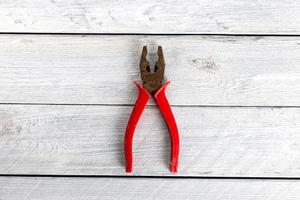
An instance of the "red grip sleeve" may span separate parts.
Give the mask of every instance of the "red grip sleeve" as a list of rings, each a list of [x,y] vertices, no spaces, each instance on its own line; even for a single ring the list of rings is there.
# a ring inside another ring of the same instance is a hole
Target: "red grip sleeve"
[[[134,133],[139,119],[150,97],[150,95],[147,91],[147,90],[142,87],[139,83],[135,82],[134,83],[139,90],[139,94],[129,119],[126,130],[125,135],[124,142],[124,146],[126,165],[126,172],[130,173],[131,172],[132,172],[133,159],[132,152],[132,145]]]
[[[170,167],[170,171],[173,172],[177,172],[178,165],[179,151],[179,135],[177,125],[170,106],[165,94],[166,87],[167,87],[170,82],[166,82],[156,93],[154,97],[163,117],[167,125],[169,131],[171,142],[171,146]]]

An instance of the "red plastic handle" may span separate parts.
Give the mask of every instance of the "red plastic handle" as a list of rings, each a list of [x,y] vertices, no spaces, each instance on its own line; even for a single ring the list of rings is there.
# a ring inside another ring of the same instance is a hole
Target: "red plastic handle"
[[[126,164],[126,172],[130,173],[131,172],[132,172],[133,159],[132,152],[132,143],[135,130],[136,127],[139,119],[150,97],[150,95],[145,88],[142,87],[139,83],[135,82],[134,83],[139,90],[139,94],[132,112],[128,122],[125,134],[124,143],[125,156]]]
[[[166,87],[167,87],[170,82],[166,82],[156,93],[154,97],[163,117],[168,127],[169,132],[171,141],[171,146],[170,167],[170,171],[175,173],[176,172],[177,172],[178,167],[179,147],[179,135],[177,125],[170,106],[165,94]]]

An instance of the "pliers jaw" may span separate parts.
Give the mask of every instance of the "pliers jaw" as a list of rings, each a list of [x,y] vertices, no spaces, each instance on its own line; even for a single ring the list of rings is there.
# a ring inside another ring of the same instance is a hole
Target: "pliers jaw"
[[[143,87],[150,93],[148,94],[154,95],[162,86],[163,76],[164,78],[165,63],[162,48],[161,46],[158,46],[157,55],[158,55],[158,59],[155,64],[155,67],[153,72],[151,72],[149,60],[148,62],[147,57],[147,46],[143,46],[143,48],[139,66],[140,66],[141,78],[143,82]]]

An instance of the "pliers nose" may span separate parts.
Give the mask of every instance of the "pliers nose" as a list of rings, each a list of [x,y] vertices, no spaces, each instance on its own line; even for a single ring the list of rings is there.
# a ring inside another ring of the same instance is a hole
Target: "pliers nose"
[[[147,59],[147,46],[144,46],[143,48],[139,66],[140,66],[141,78],[143,82],[143,87],[152,95],[154,95],[160,87],[161,88],[164,75],[165,65],[165,63],[162,48],[161,46],[158,46],[157,55],[158,55],[158,59],[155,64],[154,70],[152,71],[151,72],[149,62]]]
[[[133,160],[132,153],[132,144],[134,132],[137,124],[142,113],[145,108],[148,101],[152,94],[166,123],[168,128],[171,142],[170,171],[173,172],[177,172],[178,165],[179,149],[179,135],[177,125],[170,106],[165,94],[165,90],[167,86],[170,82],[162,83],[164,75],[165,63],[161,45],[160,47],[159,45],[157,53],[158,55],[158,59],[156,62],[155,67],[152,73],[150,69],[149,63],[146,57],[147,55],[147,47],[144,45],[141,57],[140,64],[141,77],[143,81],[143,86],[136,82],[135,83],[139,91],[139,94],[135,104],[128,122],[125,134],[124,142],[124,146],[126,163],[126,172],[132,172],[132,164]]]

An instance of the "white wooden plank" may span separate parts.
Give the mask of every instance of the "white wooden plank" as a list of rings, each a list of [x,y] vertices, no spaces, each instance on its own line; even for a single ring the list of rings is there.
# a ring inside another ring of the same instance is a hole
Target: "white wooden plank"
[[[264,200],[268,199],[277,200],[298,200],[300,197],[300,184],[299,180],[246,180],[214,179],[174,179],[152,178],[60,178],[33,177],[0,177],[0,198],[7,200],[16,200],[23,199],[38,200],[42,199],[47,200],[65,200],[70,199],[74,200],[93,199],[109,200],[112,199],[128,199],[135,200],[143,199],[147,200],[162,199],[213,200]]]
[[[132,104],[136,96],[136,89],[132,83],[133,80],[141,81],[138,66],[142,45],[149,44],[149,52],[154,52],[157,45],[162,45],[164,49],[166,62],[166,79],[173,81],[167,91],[172,105],[188,105],[263,106],[299,106],[300,98],[300,47],[300,37],[214,37],[192,36],[153,37],[137,36],[57,36],[0,35],[0,103],[47,103],[70,104]],[[154,57],[155,53],[149,53],[150,57]]]
[[[0,105],[0,174],[31,174],[76,175],[124,175],[123,139],[127,121],[132,108],[128,106],[33,106],[16,105]],[[299,132],[300,108],[237,108],[183,107],[174,107],[174,113],[177,119],[181,140],[181,150],[178,176],[224,176],[247,177],[299,177],[300,171],[300,137]],[[144,175],[171,176],[168,169],[169,155],[169,139],[166,127],[156,107],[150,106],[145,112],[137,129],[134,141],[134,175]]]
[[[45,0],[41,1],[23,0],[14,1],[8,0],[1,0],[0,9],[0,28],[1,32],[33,32],[68,33],[72,32],[99,33],[223,33],[237,34],[235,33],[252,34],[300,34],[300,2],[292,0],[263,0],[257,1],[247,0],[243,1],[227,0],[192,0],[188,1],[182,0],[178,1],[142,0],[129,1],[119,0],[112,1],[108,0],[97,1],[79,0],[75,1],[61,0]]]

